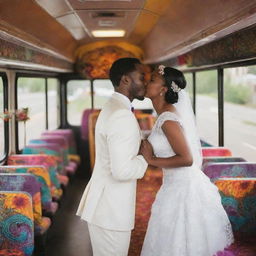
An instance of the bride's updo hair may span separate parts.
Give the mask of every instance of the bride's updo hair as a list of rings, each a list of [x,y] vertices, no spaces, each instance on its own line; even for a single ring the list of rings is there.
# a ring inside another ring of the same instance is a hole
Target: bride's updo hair
[[[185,88],[186,86],[186,81],[184,76],[182,72],[176,69],[169,67],[164,67],[163,72],[163,77],[165,81],[165,85],[168,89],[165,95],[165,99],[167,103],[169,103],[173,104],[178,102],[178,91]]]

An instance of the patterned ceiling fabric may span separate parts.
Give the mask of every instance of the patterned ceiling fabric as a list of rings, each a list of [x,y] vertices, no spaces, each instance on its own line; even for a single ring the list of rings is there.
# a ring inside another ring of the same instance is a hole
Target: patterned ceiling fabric
[[[92,43],[84,45],[78,48],[75,53],[76,57],[76,70],[84,77],[88,79],[94,79],[99,78],[101,79],[108,78],[109,69],[114,61],[120,58],[127,57],[131,57],[141,59],[143,58],[143,51],[139,47],[134,45],[127,42],[117,41],[100,41],[98,42]]]

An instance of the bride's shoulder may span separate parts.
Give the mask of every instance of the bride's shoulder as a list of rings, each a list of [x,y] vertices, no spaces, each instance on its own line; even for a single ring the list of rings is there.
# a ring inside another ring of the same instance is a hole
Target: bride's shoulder
[[[161,128],[165,121],[174,121],[178,122],[181,126],[181,121],[178,115],[178,114],[175,113],[170,111],[167,111],[163,112],[158,116],[157,121],[157,127],[160,128]]]

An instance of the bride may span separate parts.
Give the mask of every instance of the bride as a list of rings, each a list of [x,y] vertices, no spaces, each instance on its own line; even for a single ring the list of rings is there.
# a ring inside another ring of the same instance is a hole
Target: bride
[[[162,168],[163,172],[163,183],[152,206],[151,215],[141,254],[141,256],[213,256],[219,251],[223,250],[233,242],[233,235],[230,223],[226,213],[221,203],[221,199],[216,186],[210,182],[209,178],[200,170],[202,162],[201,147],[194,120],[194,116],[188,95],[185,91],[186,83],[183,73],[176,69],[160,65],[157,70],[153,72],[151,80],[148,85],[146,97],[150,98],[158,115],[157,120],[148,139],[143,141],[141,147],[141,152],[149,165]]]

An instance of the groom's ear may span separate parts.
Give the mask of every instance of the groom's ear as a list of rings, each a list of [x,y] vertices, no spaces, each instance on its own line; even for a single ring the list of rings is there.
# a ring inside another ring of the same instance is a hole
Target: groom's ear
[[[126,85],[130,83],[131,80],[129,76],[127,75],[122,75],[121,80],[121,84],[122,84]]]

